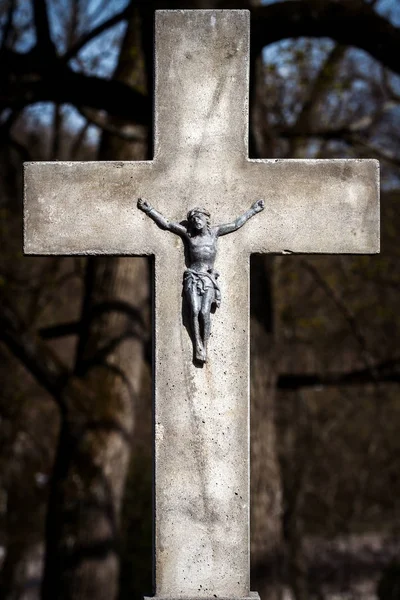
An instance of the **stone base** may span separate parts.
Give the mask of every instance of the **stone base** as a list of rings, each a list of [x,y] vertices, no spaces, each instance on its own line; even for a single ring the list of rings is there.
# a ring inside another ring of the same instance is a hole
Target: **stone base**
[[[260,596],[259,596],[258,592],[250,592],[249,596],[243,597],[226,597],[213,595],[211,596],[200,596],[202,597],[196,596],[162,596],[144,597],[143,600],[216,600],[214,599],[221,600],[260,600]]]

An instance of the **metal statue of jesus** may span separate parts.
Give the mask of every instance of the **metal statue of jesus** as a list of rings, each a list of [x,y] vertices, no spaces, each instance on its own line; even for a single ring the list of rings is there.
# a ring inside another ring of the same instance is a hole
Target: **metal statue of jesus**
[[[210,213],[202,208],[192,208],[187,215],[187,220],[185,224],[168,221],[163,215],[156,210],[144,199],[139,199],[137,204],[138,208],[147,214],[162,229],[179,235],[182,239],[188,252],[188,267],[184,274],[183,283],[184,297],[190,310],[190,324],[193,337],[194,349],[194,360],[202,364],[207,361],[207,345],[211,330],[211,313],[220,306],[221,298],[220,288],[217,281],[219,274],[214,268],[217,251],[217,241],[219,237],[235,231],[241,227],[252,217],[264,209],[264,200],[258,200],[244,213],[231,223],[214,226],[210,225]]]

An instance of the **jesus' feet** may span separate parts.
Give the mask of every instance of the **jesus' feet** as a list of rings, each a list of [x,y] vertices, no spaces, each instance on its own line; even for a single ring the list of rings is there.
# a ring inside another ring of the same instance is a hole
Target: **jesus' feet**
[[[202,346],[198,345],[200,346],[196,346],[196,350],[195,355],[196,361],[203,363],[205,363],[207,359],[205,350]]]

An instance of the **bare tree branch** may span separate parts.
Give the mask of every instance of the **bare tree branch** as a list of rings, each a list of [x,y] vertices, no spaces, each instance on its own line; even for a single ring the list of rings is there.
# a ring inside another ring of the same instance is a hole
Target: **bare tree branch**
[[[8,107],[16,109],[42,101],[52,101],[60,104],[67,103],[80,107],[87,106],[97,109],[103,109],[112,114],[129,119],[137,123],[147,125],[151,122],[151,104],[147,96],[116,80],[111,81],[97,77],[75,72],[66,65],[54,65],[51,69],[44,61],[36,59],[34,55],[21,55],[11,51],[5,50],[0,58],[0,77],[2,84],[0,91],[0,109]]]
[[[71,146],[70,153],[70,159],[75,160],[77,160],[76,159],[85,139],[88,130],[90,126],[90,122],[86,121],[79,132]]]
[[[251,11],[252,23],[252,45],[253,51],[258,53],[264,46],[287,38],[308,37],[328,37],[342,44],[357,47],[366,51],[373,57],[395,72],[400,73],[400,63],[398,59],[400,44],[400,29],[394,26],[386,19],[374,11],[373,6],[366,4],[360,0],[287,0],[268,5],[253,7]]]
[[[5,48],[7,44],[8,37],[12,27],[13,16],[15,8],[15,0],[9,0],[9,4],[7,14],[5,25],[3,31],[3,33],[1,45],[1,49]]]
[[[138,126],[126,123],[118,127],[107,120],[107,115],[100,115],[92,110],[79,107],[78,110],[87,121],[103,130],[124,140],[132,142],[135,141],[139,141],[144,142],[147,138],[147,132],[140,132],[135,128]]]
[[[326,93],[329,89],[336,74],[337,68],[344,58],[347,48],[336,44],[329,53],[312,85],[308,95],[296,121],[294,128],[296,130],[302,130],[309,129],[312,124],[312,119],[315,107],[317,107],[319,102],[323,99]]]
[[[8,140],[11,130],[14,124],[20,115],[21,111],[15,110],[10,112],[3,121],[0,126],[0,141],[3,142]]]
[[[385,160],[391,163],[396,167],[400,167],[400,159],[394,150],[392,151],[385,148],[379,147],[363,137],[354,132],[358,130],[358,123],[356,123],[353,128],[347,128],[320,130],[310,131],[312,130],[300,130],[296,127],[278,133],[281,137],[290,139],[315,138],[321,138],[322,140],[331,141],[335,140],[340,141],[352,146],[359,146],[368,152],[368,154],[379,159]],[[365,126],[369,125],[369,122],[365,124]]]
[[[56,160],[60,158],[59,154],[61,145],[62,123],[62,117],[61,106],[57,102],[54,106],[53,127],[52,137],[52,141],[50,153],[50,160]]]
[[[36,336],[27,330],[27,327],[22,324],[17,316],[11,308],[3,301],[0,307],[0,338],[16,358],[20,360],[27,369],[46,390],[58,401],[69,376],[68,370],[63,366],[61,362],[51,350]]]
[[[369,154],[379,159],[382,159],[392,163],[395,167],[400,167],[400,159],[396,153],[384,148],[376,146],[359,136],[349,134],[343,139],[347,142],[353,145],[358,145],[367,150]]]
[[[56,49],[51,37],[46,0],[33,0],[33,10],[36,33],[36,49],[40,51],[41,54],[47,54],[49,58],[54,58],[56,54]]]
[[[361,369],[348,372],[341,372],[322,374],[312,373],[308,374],[284,373],[278,377],[277,385],[278,389],[285,390],[295,390],[306,387],[358,385],[376,384],[377,381],[383,383],[400,383],[400,359],[395,359],[373,365],[374,376],[372,377],[370,368]]]
[[[20,142],[10,135],[8,139],[9,144],[17,150],[17,151],[20,155],[23,161],[30,161],[32,160],[32,156],[30,152],[26,146]]]
[[[347,47],[336,44],[326,58],[313,83],[295,123],[291,130],[296,132],[307,130],[311,132],[314,131],[315,114],[319,104],[326,94],[347,51]],[[291,143],[290,156],[295,157],[298,149],[303,140],[304,136],[292,137]]]
[[[332,301],[343,316],[360,347],[363,359],[367,369],[369,369],[373,378],[374,376],[374,370],[373,357],[369,349],[368,343],[358,324],[355,316],[347,305],[334,288],[332,288],[315,267],[308,261],[301,258],[300,263],[303,268],[308,271],[321,288],[324,290],[328,298]]]
[[[63,61],[67,62],[77,54],[85,45],[91,41],[96,37],[108,29],[114,26],[123,20],[127,19],[130,14],[130,4],[125,9],[114,15],[84,35],[72,46],[68,50],[62,57]]]
[[[77,335],[80,330],[80,323],[81,322],[77,321],[62,323],[41,328],[39,331],[39,334],[42,339],[51,339],[73,335]]]
[[[316,37],[327,36],[341,44],[352,45],[363,49],[396,73],[400,73],[400,62],[396,59],[400,52],[400,28],[394,26],[386,19],[375,12],[372,7],[358,0],[347,2],[343,0],[288,0],[269,5],[252,7],[252,49],[257,55],[264,46],[286,38],[302,36]],[[151,104],[146,96],[121,83],[76,73],[65,64],[66,55],[56,60],[54,51],[47,56],[40,52],[40,57],[33,51],[23,54],[4,48],[0,54],[0,76],[3,84],[0,93],[0,107],[20,108],[40,101],[51,101],[105,110],[111,114],[131,119],[137,123],[150,124]],[[51,44],[45,0],[35,0],[35,21],[42,40],[42,33],[47,43]],[[124,10],[94,29],[77,43],[81,46],[126,15]],[[67,52],[76,52],[80,49],[76,46]]]

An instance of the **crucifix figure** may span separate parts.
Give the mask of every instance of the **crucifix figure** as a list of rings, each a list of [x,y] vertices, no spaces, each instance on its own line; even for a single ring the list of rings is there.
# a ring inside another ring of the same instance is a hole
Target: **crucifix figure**
[[[183,285],[185,296],[190,313],[191,327],[194,346],[194,360],[201,364],[207,361],[207,345],[211,330],[211,312],[220,306],[221,294],[218,281],[219,273],[213,269],[217,252],[217,238],[238,230],[252,217],[263,210],[265,205],[263,200],[258,200],[244,213],[233,222],[216,226],[210,226],[210,213],[205,209],[196,207],[190,210],[187,215],[187,226],[181,223],[170,222],[144,199],[138,199],[138,208],[150,217],[161,229],[170,231],[181,237],[188,251],[188,267],[184,274]]]
[[[249,12],[244,10],[182,10],[156,12],[154,160],[133,162],[43,162],[25,164],[25,252],[29,254],[154,255],[154,424],[155,498],[154,549],[155,593],[158,598],[218,598],[241,599],[250,597],[249,540],[250,489],[249,484],[249,260],[251,253],[374,253],[379,251],[378,163],[374,160],[310,160],[248,159]],[[200,369],[193,364],[190,339],[181,322],[181,283],[185,260],[181,240],[155,227],[147,215],[132,206],[133,198],[151,198],[160,211],[176,223],[195,205],[206,206],[217,222],[225,223],[245,210],[243,198],[264,198],[269,195],[264,210],[234,234],[222,237],[214,268],[224,273],[224,308],[213,321],[213,335],[207,348],[209,360]]]

